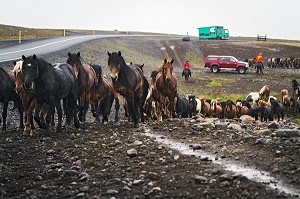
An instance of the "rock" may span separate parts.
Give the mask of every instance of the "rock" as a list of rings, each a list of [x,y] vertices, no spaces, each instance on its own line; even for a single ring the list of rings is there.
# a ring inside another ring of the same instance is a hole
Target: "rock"
[[[132,184],[135,185],[139,185],[144,183],[144,180],[140,179],[138,180],[134,180]]]
[[[107,190],[106,194],[107,193],[109,195],[114,195],[118,194],[118,191],[116,190]]]
[[[135,149],[130,149],[128,150],[127,151],[127,155],[131,158],[137,156],[137,150]]]
[[[194,175],[193,178],[196,184],[207,184],[208,182],[208,178],[204,177],[205,176]]]
[[[85,197],[85,193],[80,193],[76,195],[78,196],[76,197]]]
[[[193,150],[200,150],[202,148],[200,144],[194,144],[193,146]]]
[[[234,179],[232,175],[228,174],[224,174],[220,176],[219,179],[221,182],[226,181],[232,181]]]
[[[277,137],[300,137],[300,130],[296,128],[292,129],[279,129],[275,131]]]
[[[241,122],[250,124],[248,123],[254,123],[255,122],[255,118],[252,117],[248,115],[243,115],[239,118],[241,121]]]
[[[271,129],[278,129],[279,127],[278,123],[274,122],[272,122],[268,124],[268,128]]]
[[[148,195],[154,192],[161,192],[161,188],[159,187],[153,187],[148,193]]]
[[[230,186],[230,182],[228,181],[224,181],[222,182],[221,182],[219,186],[222,188],[222,187],[226,187]]]
[[[85,192],[89,190],[89,186],[84,186],[80,188],[81,193],[82,192]]]
[[[199,124],[205,129],[214,129],[215,127],[214,123],[210,121],[207,121]]]
[[[75,170],[65,170],[65,175],[68,176],[75,176],[79,175],[79,172]]]
[[[270,134],[270,130],[268,129],[258,129],[260,130],[256,130],[253,132],[257,135],[269,135]]]
[[[228,123],[226,122],[219,122],[215,123],[215,128],[218,129],[224,130],[227,129]]]
[[[174,160],[178,160],[180,156],[179,155],[175,155],[174,158]]]
[[[143,144],[141,141],[137,140],[136,140],[131,144],[134,146],[139,146]]]
[[[227,128],[227,129],[231,129],[235,130],[239,132],[245,132],[245,130],[238,124],[229,124]]]

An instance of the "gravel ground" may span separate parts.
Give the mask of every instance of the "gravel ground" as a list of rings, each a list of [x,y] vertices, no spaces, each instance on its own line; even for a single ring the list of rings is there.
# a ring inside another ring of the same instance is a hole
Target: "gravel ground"
[[[114,111],[110,114],[110,120],[107,124],[97,123],[89,112],[87,121],[78,129],[70,129],[60,133],[53,133],[47,138],[39,128],[36,137],[23,137],[21,132],[17,131],[18,117],[16,111],[9,111],[7,132],[0,132],[0,198],[264,198],[300,198],[300,161],[299,157],[300,145],[300,130],[289,114],[284,121],[266,123],[242,121],[238,119],[231,120],[204,118],[198,115],[193,118],[164,121],[160,123],[150,122],[141,125],[139,129],[134,129],[124,116],[124,111],[122,108],[120,124],[112,122]],[[252,69],[244,75],[239,75],[235,72],[222,72],[214,75],[199,66],[207,54],[220,54],[233,55],[240,59],[256,56],[256,52],[263,51],[266,57],[299,56],[300,48],[284,45],[272,44],[268,42],[210,41],[199,41],[183,42],[179,40],[155,38],[141,39],[109,39],[97,40],[74,46],[62,51],[43,56],[43,58],[51,63],[66,61],[68,52],[81,52],[84,62],[102,64],[105,73],[109,75],[106,65],[108,52],[121,50],[126,62],[145,63],[145,73],[148,77],[151,71],[157,68],[165,56],[175,57],[175,70],[178,75],[178,91],[183,95],[190,93],[217,95],[247,94],[252,91],[258,91],[264,84],[270,84],[272,92],[277,93],[284,87],[291,91],[291,80],[300,76],[300,71],[296,69],[265,69],[265,76],[255,76]],[[181,64],[187,58],[192,60],[193,74],[190,82],[186,83],[180,78]],[[233,79],[233,83],[216,87],[206,87],[210,80],[215,77]],[[175,46],[175,50],[168,48],[161,50],[163,46]],[[1,66],[11,67],[11,62],[1,64]]]

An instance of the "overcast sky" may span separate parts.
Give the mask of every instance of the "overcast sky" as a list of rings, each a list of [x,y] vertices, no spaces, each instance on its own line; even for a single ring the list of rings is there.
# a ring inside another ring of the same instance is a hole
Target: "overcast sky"
[[[230,35],[235,36],[254,36],[267,34],[267,37],[285,39],[300,40],[300,0],[208,0],[206,1],[200,0],[95,0],[1,0],[0,24],[13,25],[32,28],[86,29],[107,30],[140,31],[176,34],[184,35],[188,33],[193,36],[197,36],[198,32],[197,28],[207,26],[220,25],[229,29]]]

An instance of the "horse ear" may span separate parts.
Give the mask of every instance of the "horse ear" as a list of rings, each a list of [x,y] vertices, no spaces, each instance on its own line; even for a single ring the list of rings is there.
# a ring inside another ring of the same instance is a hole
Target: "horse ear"
[[[144,64],[142,64],[141,67],[142,69],[144,66]]]
[[[71,57],[71,53],[69,52],[68,51],[68,56]]]
[[[111,56],[111,53],[109,52],[107,52],[108,56]]]
[[[23,61],[27,60],[26,59],[26,58],[23,54],[22,57]]]
[[[77,55],[77,57],[80,57],[80,52],[78,52]]]
[[[130,62],[130,66],[131,65],[134,63]]]
[[[119,58],[121,55],[121,51],[119,51],[118,54]]]
[[[35,61],[36,59],[36,55],[34,53],[33,58]]]
[[[165,65],[167,63],[167,59],[165,57],[164,62]]]
[[[13,61],[13,65],[15,66],[16,65],[16,61]]]
[[[174,60],[175,59],[171,59],[171,62],[169,63],[173,64]]]

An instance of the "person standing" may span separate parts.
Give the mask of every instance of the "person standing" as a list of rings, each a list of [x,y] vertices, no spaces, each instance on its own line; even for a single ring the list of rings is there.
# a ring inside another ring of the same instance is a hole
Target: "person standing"
[[[263,58],[262,53],[258,53],[260,54],[256,57],[256,61],[257,63],[255,65],[256,71],[256,75],[260,75],[259,74],[263,75],[263,71],[262,70],[264,67],[262,62]]]

